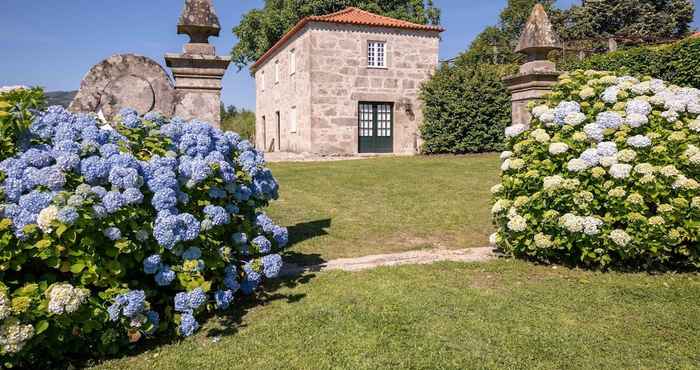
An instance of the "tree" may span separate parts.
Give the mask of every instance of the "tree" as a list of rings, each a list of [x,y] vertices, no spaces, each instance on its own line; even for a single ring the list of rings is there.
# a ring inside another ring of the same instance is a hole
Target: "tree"
[[[694,5],[692,0],[587,0],[580,6],[574,6],[560,15],[556,22],[561,36],[565,39],[577,39],[618,37],[647,40],[681,38],[689,33],[694,14]]]
[[[239,111],[237,107],[233,105],[225,106],[223,102],[221,102],[220,105],[221,119],[222,121],[226,119],[227,118],[234,117],[239,114]]]
[[[232,60],[240,69],[257,60],[300,20],[305,17],[315,15],[324,15],[341,10],[349,6],[357,7],[378,14],[422,24],[439,24],[440,16],[440,10],[434,6],[432,0],[266,0],[263,9],[254,9],[244,15],[240,24],[232,30],[239,40],[232,50]]]
[[[223,131],[232,131],[237,133],[244,139],[253,141],[255,136],[255,113],[244,108],[238,108],[233,105],[225,106],[222,101],[221,106],[221,127]]]
[[[522,62],[522,56],[514,52],[518,39],[535,3],[542,3],[562,41],[589,39],[603,39],[613,37],[627,37],[638,43],[642,40],[671,39],[681,38],[689,32],[694,13],[694,6],[692,0],[584,0],[581,5],[576,5],[566,10],[557,9],[553,0],[509,0],[506,7],[501,13],[498,25],[488,27],[477,36],[467,51],[458,58],[462,63],[489,63],[508,64]],[[590,48],[594,44],[583,42]]]
[[[478,63],[501,64],[509,64],[518,63],[522,57],[514,51],[521,32],[530,15],[535,4],[541,3],[549,14],[558,12],[554,5],[555,0],[508,0],[507,5],[500,14],[498,25],[488,27],[478,35],[472,43],[467,51],[458,57],[459,63],[473,64]]]

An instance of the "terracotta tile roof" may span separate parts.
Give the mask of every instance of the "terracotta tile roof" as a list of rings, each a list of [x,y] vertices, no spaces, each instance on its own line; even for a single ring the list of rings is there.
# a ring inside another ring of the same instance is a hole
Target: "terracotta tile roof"
[[[696,32],[694,33],[689,37],[694,38],[700,38],[700,32]]]
[[[443,28],[439,26],[419,24],[379,15],[353,7],[349,7],[343,10],[325,15],[319,16],[310,16],[301,20],[261,57],[250,67],[254,71],[306,25],[311,22],[319,22],[356,25],[376,27],[396,28],[403,29],[423,31],[429,31],[444,32]]]

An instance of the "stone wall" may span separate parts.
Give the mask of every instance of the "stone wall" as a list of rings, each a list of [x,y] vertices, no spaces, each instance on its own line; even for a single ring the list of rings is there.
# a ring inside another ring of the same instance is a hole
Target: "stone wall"
[[[354,154],[358,152],[358,105],[360,101],[394,103],[394,153],[416,153],[419,147],[418,127],[422,121],[422,108],[418,96],[421,83],[430,78],[438,65],[439,33],[432,31],[416,31],[335,24],[316,23],[310,25],[311,43],[311,96],[314,151],[323,154]],[[367,41],[385,41],[387,69],[367,68]]]
[[[273,151],[296,152],[311,152],[311,126],[310,83],[309,64],[310,38],[308,33],[301,32],[288,41],[287,45],[272,56],[255,72],[256,86],[256,147],[268,152],[274,144]],[[290,132],[292,106],[297,108],[297,132]],[[291,50],[295,50],[296,60],[296,71],[291,76],[289,67]],[[279,83],[275,83],[275,62],[279,62],[280,78]],[[280,115],[280,131],[278,139],[276,116],[278,111]],[[263,87],[263,72],[265,83]]]
[[[311,22],[256,71],[256,146],[269,152],[273,137],[277,142],[276,112],[280,111],[281,125],[281,148],[276,142],[274,150],[331,155],[336,154],[356,154],[358,150],[358,105],[360,101],[394,103],[394,153],[416,153],[419,147],[418,127],[422,121],[422,109],[418,97],[420,85],[432,75],[438,65],[439,33],[435,31],[418,31]],[[367,67],[367,41],[386,41],[387,68],[381,69]],[[289,113],[292,106],[297,107],[298,129],[295,134],[289,131]],[[292,48],[296,54],[296,74],[289,76],[289,52]],[[275,85],[275,62],[280,64],[280,83]],[[263,71],[265,75],[265,88],[262,87]]]

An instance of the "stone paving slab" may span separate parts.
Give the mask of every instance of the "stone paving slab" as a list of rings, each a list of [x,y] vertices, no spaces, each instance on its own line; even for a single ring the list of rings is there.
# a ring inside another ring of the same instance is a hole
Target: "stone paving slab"
[[[492,247],[484,247],[456,250],[451,250],[439,249],[414,251],[392,254],[373,255],[355,258],[338,259],[315,265],[304,266],[288,263],[285,264],[280,274],[282,276],[289,276],[298,275],[307,272],[315,272],[339,270],[344,271],[358,271],[386,266],[395,266],[411,264],[430,264],[443,261],[462,262],[483,262],[495,259],[496,255]]]
[[[372,158],[401,157],[406,157],[413,156],[410,154],[391,153],[385,154],[360,154],[343,156],[345,155],[329,155],[327,156],[309,153],[276,152],[265,152],[264,154],[266,162],[274,163],[277,162],[320,162],[335,161],[362,160]]]

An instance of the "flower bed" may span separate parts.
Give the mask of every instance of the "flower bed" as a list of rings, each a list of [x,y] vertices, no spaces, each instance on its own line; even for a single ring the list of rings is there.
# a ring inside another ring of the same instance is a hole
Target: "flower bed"
[[[234,133],[220,131],[203,122],[170,120],[153,113],[140,118],[133,110],[122,110],[113,128],[97,121],[95,115],[71,114],[58,106],[36,115],[29,132],[30,145],[0,163],[0,356],[7,365],[34,366],[40,363],[55,364],[63,358],[93,357],[117,352],[150,336],[190,336],[200,327],[197,318],[208,312],[229,309],[241,295],[253,295],[264,279],[277,277],[283,262],[278,252],[288,243],[287,229],[274,224],[260,209],[277,197],[278,186],[260,153]]]
[[[513,125],[506,130],[509,150],[502,154],[502,183],[491,189],[496,196],[492,212],[498,231],[491,240],[509,253],[546,262],[563,262],[601,267],[614,266],[648,269],[662,267],[700,267],[700,198],[698,194],[700,171],[700,90],[677,87],[652,78],[618,77],[605,72],[577,71],[562,76],[545,104],[533,107],[531,126]]]

